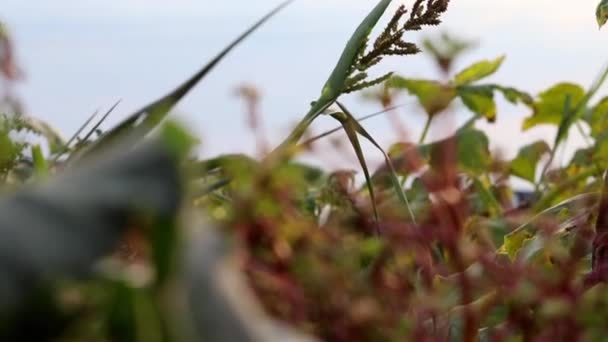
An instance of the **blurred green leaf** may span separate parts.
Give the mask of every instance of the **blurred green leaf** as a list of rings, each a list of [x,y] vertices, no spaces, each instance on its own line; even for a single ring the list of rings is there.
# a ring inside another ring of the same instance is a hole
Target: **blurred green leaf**
[[[503,62],[506,57],[502,56],[494,60],[486,60],[478,62],[472,65],[465,69],[455,76],[453,83],[456,87],[457,86],[467,85],[487,77],[495,73],[499,69]]]
[[[36,173],[40,176],[46,176],[48,172],[48,167],[46,159],[45,159],[41,149],[39,145],[36,145],[31,148],[33,162]]]
[[[347,113],[335,113],[331,115],[342,124],[353,149],[354,149],[365,176],[366,184],[368,188],[374,214],[375,222],[379,223],[379,216],[378,212],[375,192],[367,164],[360,144],[357,135],[357,128],[354,124],[355,120],[351,120]]]
[[[271,152],[270,156],[274,156],[281,152],[285,152],[285,149],[298,142],[313,121],[331,105],[335,102],[345,89],[346,82],[360,52],[366,45],[370,34],[390,4],[392,0],[380,0],[378,3],[360,24],[349,39],[336,65],[322,89],[320,97],[315,101],[308,112],[292,131],[289,135],[275,150]]]
[[[592,137],[597,138],[604,132],[608,131],[608,96],[601,99],[596,105],[591,108],[585,116],[585,120],[589,125],[591,129],[591,133]]]
[[[489,150],[489,141],[486,135],[482,131],[472,128],[465,128],[457,132],[454,136],[425,145],[419,146],[420,154],[429,160],[434,160],[433,155],[442,154],[449,144],[456,144],[457,148],[457,155],[454,159],[458,161],[459,168],[474,175],[478,175],[486,171],[491,162],[491,156]]]
[[[526,241],[534,236],[526,230],[518,230],[508,234],[504,238],[504,245],[500,248],[499,253],[505,254],[509,256],[512,260],[516,258],[517,255],[521,249],[524,245]]]
[[[417,97],[420,104],[424,108],[428,115],[432,116],[442,111],[448,107],[456,95],[455,89],[435,81],[416,79],[409,79],[397,76],[393,76],[388,82],[389,86],[394,88],[405,89],[411,94]]]
[[[535,182],[536,172],[538,163],[543,156],[551,152],[549,145],[546,142],[541,140],[525,146],[520,149],[516,158],[512,160],[510,165],[511,173],[516,176],[533,183]]]
[[[488,86],[463,86],[457,88],[458,95],[466,106],[474,113],[487,119],[488,122],[495,122],[497,110],[494,96],[493,88]]]
[[[490,85],[493,89],[502,93],[506,100],[513,104],[522,103],[529,106],[533,105],[534,101],[533,97],[527,93],[515,88],[511,87],[506,87],[498,85],[492,84],[494,85]]]
[[[92,151],[115,140],[119,136],[126,134],[135,139],[141,139],[159,124],[169,113],[180,100],[187,94],[221,61],[237,46],[267,21],[285,7],[293,1],[291,0],[284,2],[266,15],[243,33],[225,48],[221,52],[202,68],[187,80],[168,94],[130,115],[125,119],[94,142],[86,151]]]
[[[408,199],[399,180],[395,169],[389,156],[367,131],[341,103],[337,102],[340,107],[343,111],[344,117],[338,117],[338,120],[344,120],[343,124],[347,124],[351,130],[355,131],[355,138],[357,133],[360,134],[375,146],[382,154],[389,169],[389,173],[394,190],[401,203],[407,207],[411,219],[415,222],[415,217],[414,215]],[[373,187],[373,183],[368,173],[366,176],[366,180],[370,189],[370,193]],[[345,131],[348,129],[345,125]]]
[[[577,106],[584,97],[585,93],[584,89],[578,85],[570,83],[560,83],[540,93],[538,101],[534,105],[534,113],[524,120],[523,131],[539,125],[544,124],[559,125],[562,121],[565,111],[565,107],[568,100],[573,106]]]
[[[21,150],[20,146],[13,141],[9,135],[10,132],[0,130],[0,172],[7,172],[13,165],[16,161],[17,157],[19,157]]]

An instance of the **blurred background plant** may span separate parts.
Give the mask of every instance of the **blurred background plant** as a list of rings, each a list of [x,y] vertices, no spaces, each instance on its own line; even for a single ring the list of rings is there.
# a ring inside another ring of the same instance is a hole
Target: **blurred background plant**
[[[604,70],[588,89],[571,82],[561,82],[537,94],[487,80],[507,61],[505,55],[479,61],[457,71],[454,62],[476,44],[450,33],[424,38],[419,46],[406,40],[408,32],[439,24],[441,16],[448,8],[448,0],[417,0],[397,8],[375,40],[369,38],[391,1],[381,0],[356,29],[318,98],[281,145],[271,150],[262,123],[259,89],[246,84],[235,91],[245,102],[248,125],[256,137],[259,157],[236,154],[200,159],[194,152],[199,141],[178,123],[167,119],[176,104],[242,41],[290,2],[286,2],[270,12],[177,88],[103,132],[98,129],[118,103],[95,122],[95,113],[66,141],[49,124],[28,117],[19,106],[5,105],[0,128],[0,171],[5,185],[0,207],[0,336],[7,341],[45,340],[74,341],[270,341],[313,340],[345,341],[456,340],[604,340],[608,315],[607,200],[605,193],[607,99],[599,93],[608,71]],[[477,127],[483,122],[494,125],[499,114],[496,96],[530,111],[521,132],[538,125],[556,126],[556,136],[523,147],[514,158],[507,159],[489,149],[491,138]],[[340,152],[357,160],[363,172],[347,169],[329,172],[296,159],[305,152],[315,152],[315,143],[340,131],[348,144],[340,144]],[[435,80],[394,73],[368,78],[367,71],[387,56],[406,57],[421,52],[432,60],[441,72]],[[426,129],[412,140],[396,114],[404,108],[395,105],[395,96],[410,96],[426,114]],[[6,27],[1,29],[0,54],[5,93],[13,97],[11,86],[19,74]],[[367,120],[386,113],[402,139],[385,149],[364,126]],[[383,112],[359,117],[341,101],[343,94],[354,93],[382,104]],[[428,131],[455,108],[466,110],[470,118],[461,126],[442,124],[449,133],[447,138],[431,140]],[[555,155],[574,129],[589,143],[565,163],[556,162]],[[330,116],[341,124],[335,129],[312,137],[305,130],[319,116]],[[369,168],[359,140],[360,136],[378,148],[385,161],[379,168]],[[512,180],[529,183],[530,193],[521,193]]]

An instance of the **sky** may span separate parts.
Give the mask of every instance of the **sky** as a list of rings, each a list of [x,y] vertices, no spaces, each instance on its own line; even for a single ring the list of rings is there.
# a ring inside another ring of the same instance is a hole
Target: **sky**
[[[276,5],[280,0],[230,1],[195,0],[64,0],[43,1],[3,0],[0,17],[7,25],[15,41],[19,59],[27,78],[16,88],[29,114],[49,121],[67,136],[71,135],[93,111],[106,109],[119,99],[123,101],[107,123],[107,127],[170,90],[194,72],[238,34]],[[272,146],[280,141],[318,95],[348,38],[360,21],[375,4],[375,0],[297,0],[229,55],[179,106],[174,115],[202,137],[201,155],[205,156],[238,152],[253,153],[255,149],[254,136],[247,127],[245,106],[235,95],[235,87],[245,83],[258,87],[261,93],[261,110],[267,135]],[[489,80],[536,93],[560,81],[576,82],[587,89],[608,61],[608,30],[599,31],[594,16],[596,0],[452,0],[440,27],[409,35],[408,39],[418,43],[423,36],[435,36],[444,31],[479,42],[479,47],[458,59],[456,70],[481,59],[493,59],[505,53],[507,57],[500,71]],[[527,109],[500,102],[497,123],[478,125],[490,135],[493,149],[501,149],[508,156],[512,156],[522,144],[541,138],[551,141],[555,131],[544,126],[521,133],[521,119],[530,114]],[[377,71],[378,75],[390,70],[407,77],[436,78],[439,74],[428,56],[420,55],[388,59]],[[408,105],[399,110],[399,116],[406,125],[412,139],[418,139],[425,117],[415,105],[412,98],[404,95],[397,101]],[[379,117],[365,122],[365,126],[385,147],[396,141],[397,137],[387,118]],[[343,98],[357,116],[377,111],[379,106],[353,95]],[[331,167],[346,166],[357,168],[354,155],[329,157],[323,162]],[[336,126],[330,118],[323,118],[311,128],[316,132]],[[563,156],[584,143],[575,133]],[[443,126],[439,123],[431,133],[432,138],[442,137]],[[381,162],[380,155],[371,155],[370,160]],[[393,6],[412,2],[394,0]]]

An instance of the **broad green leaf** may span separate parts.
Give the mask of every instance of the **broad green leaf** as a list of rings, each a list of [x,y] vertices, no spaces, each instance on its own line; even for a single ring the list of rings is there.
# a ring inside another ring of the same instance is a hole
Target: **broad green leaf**
[[[525,119],[523,126],[523,131],[539,125],[544,124],[559,125],[562,121],[565,111],[567,100],[573,108],[577,106],[585,96],[585,91],[581,86],[570,83],[560,83],[540,93],[538,101],[534,105],[534,111],[532,115]]]
[[[529,106],[533,105],[534,101],[533,97],[527,93],[512,87],[505,87],[498,85],[490,85],[495,90],[501,92],[506,100],[513,104],[522,103]]]
[[[526,230],[517,230],[505,236],[503,246],[499,249],[499,253],[508,255],[511,260],[515,259],[517,255],[526,242],[534,236]]]
[[[432,116],[446,109],[455,97],[456,93],[455,89],[435,81],[418,79],[409,79],[397,76],[393,76],[388,82],[389,87],[405,89],[411,94],[417,97],[420,104],[430,116]]]
[[[585,120],[589,125],[591,129],[591,134],[595,139],[600,135],[608,130],[608,96],[603,98],[594,106],[593,106],[585,117]]]
[[[292,0],[284,2],[262,18],[243,33],[225,48],[215,57],[197,72],[187,80],[168,94],[130,115],[116,126],[106,133],[91,145],[88,151],[92,151],[101,146],[110,143],[123,134],[128,134],[131,138],[141,139],[157,126],[168,114],[181,99],[187,94],[221,61],[238,45],[278,12],[292,2]]]
[[[516,158],[512,160],[510,165],[511,173],[516,176],[526,180],[532,183],[536,182],[535,181],[536,172],[538,163],[544,155],[550,153],[550,147],[546,142],[541,140],[525,146],[520,149]]]
[[[458,158],[460,163],[464,170],[477,174],[484,172],[489,167],[491,160],[489,149],[489,142],[487,136],[482,131],[471,129],[463,132],[458,136]]]
[[[425,145],[419,147],[420,154],[430,160],[433,160],[433,154],[440,153],[445,148],[446,144],[456,143],[457,147],[457,157],[459,168],[463,171],[476,175],[480,174],[486,171],[491,162],[491,156],[489,150],[489,141],[487,137],[483,132],[473,128],[466,128],[457,132],[456,136]]]
[[[474,113],[487,119],[488,122],[495,122],[497,110],[492,87],[484,86],[463,86],[457,88],[458,95],[466,106]]]
[[[503,62],[506,57],[502,56],[494,60],[486,60],[478,62],[465,69],[455,76],[453,83],[456,87],[457,86],[467,85],[487,77],[495,73],[499,68]]]

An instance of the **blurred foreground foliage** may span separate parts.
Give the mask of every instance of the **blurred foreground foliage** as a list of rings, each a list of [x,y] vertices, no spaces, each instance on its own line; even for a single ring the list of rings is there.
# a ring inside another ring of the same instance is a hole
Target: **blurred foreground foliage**
[[[283,144],[258,159],[243,155],[223,155],[201,161],[194,152],[198,141],[176,123],[164,120],[174,107],[222,58],[284,5],[262,19],[181,86],[104,132],[98,130],[106,115],[91,127],[92,117],[72,138],[65,140],[50,125],[25,115],[10,87],[20,76],[6,29],[0,29],[0,70],[7,83],[0,120],[0,176],[5,184],[0,202],[0,338],[7,341],[267,341],[326,340],[330,341],[475,340],[605,340],[608,313],[608,203],[603,176],[608,164],[608,99],[599,93],[608,69],[588,88],[565,81],[537,94],[487,81],[505,63],[505,56],[480,61],[454,73],[454,60],[475,44],[446,35],[424,41],[421,47],[437,64],[441,79],[420,79],[392,73],[369,79],[368,72],[386,56],[418,54],[418,45],[404,40],[407,33],[440,24],[440,15],[447,10],[448,0],[419,0],[398,8],[372,44],[369,35],[392,1],[381,0],[354,32],[320,96]],[[426,127],[418,142],[405,140],[383,149],[339,97],[368,88],[367,96],[390,110],[396,95],[412,96],[426,115]],[[298,144],[310,124],[320,115],[332,116],[344,131],[365,176],[365,184],[357,183],[354,170],[326,171],[293,160],[296,155],[314,147],[317,137]],[[539,125],[554,125],[555,137],[523,146],[512,160],[489,151],[490,138],[475,126],[478,121],[494,122],[499,114],[497,96],[530,111],[522,126],[522,132]],[[427,142],[427,132],[434,119],[458,107],[467,111],[470,119],[445,139]],[[589,143],[563,165],[555,162],[555,155],[575,128]],[[370,171],[359,138],[373,143],[385,155],[385,164]],[[256,113],[257,94],[247,87],[239,92],[249,103],[251,128],[259,129]],[[519,193],[511,184],[514,178],[530,184],[531,193]]]

